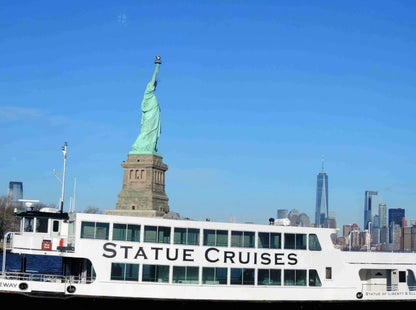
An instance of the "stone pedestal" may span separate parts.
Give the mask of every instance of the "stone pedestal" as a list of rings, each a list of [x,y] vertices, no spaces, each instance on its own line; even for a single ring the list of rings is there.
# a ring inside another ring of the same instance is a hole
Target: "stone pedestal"
[[[127,162],[123,161],[121,164],[124,170],[122,189],[118,196],[118,201],[114,210],[106,210],[106,214],[120,215],[153,217],[158,216],[162,216],[169,212],[168,198],[165,192],[165,173],[168,169],[167,165],[163,163],[163,157],[151,154],[129,154]]]

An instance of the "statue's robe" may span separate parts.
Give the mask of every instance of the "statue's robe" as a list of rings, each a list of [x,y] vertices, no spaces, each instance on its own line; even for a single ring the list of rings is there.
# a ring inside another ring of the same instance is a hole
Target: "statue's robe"
[[[155,83],[160,64],[156,63],[155,69],[151,80],[147,85],[141,105],[142,114],[141,123],[141,128],[140,133],[133,145],[130,153],[135,154],[157,154],[157,149],[158,139],[161,133],[160,111],[160,107],[157,99],[154,93],[156,87]]]

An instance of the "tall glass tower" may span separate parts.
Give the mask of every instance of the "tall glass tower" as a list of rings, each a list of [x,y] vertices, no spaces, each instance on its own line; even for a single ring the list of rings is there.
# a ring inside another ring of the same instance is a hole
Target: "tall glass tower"
[[[387,208],[385,203],[380,203],[379,206],[379,228],[386,227],[387,225],[387,218],[386,213]]]
[[[325,224],[328,217],[329,210],[328,207],[328,175],[324,171],[324,161],[322,158],[322,170],[317,176],[317,181],[316,200],[315,219],[315,223],[316,227],[323,227]]]
[[[23,184],[22,182],[10,181],[9,183],[8,196],[12,202],[12,204],[16,207],[21,207],[22,205],[22,203],[17,200],[22,199],[23,199]]]
[[[372,222],[372,217],[377,213],[377,209],[382,201],[381,197],[379,196],[377,191],[365,191],[365,195],[364,214],[364,224],[363,229],[367,229],[368,227],[369,222]]]
[[[388,213],[389,215],[389,225],[394,225],[394,224],[398,225],[400,225],[400,227],[403,227],[403,223],[402,219],[405,218],[405,210],[400,208],[391,208]],[[391,223],[395,223],[393,224]]]

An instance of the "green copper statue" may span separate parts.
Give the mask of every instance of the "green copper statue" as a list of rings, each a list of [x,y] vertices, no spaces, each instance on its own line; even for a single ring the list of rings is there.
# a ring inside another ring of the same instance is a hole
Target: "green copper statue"
[[[157,98],[154,94],[157,84],[156,78],[161,62],[161,56],[156,56],[154,73],[150,81],[147,85],[141,105],[142,114],[141,123],[141,128],[140,133],[133,145],[130,154],[151,154],[161,156],[157,151],[158,139],[161,133],[160,110]]]

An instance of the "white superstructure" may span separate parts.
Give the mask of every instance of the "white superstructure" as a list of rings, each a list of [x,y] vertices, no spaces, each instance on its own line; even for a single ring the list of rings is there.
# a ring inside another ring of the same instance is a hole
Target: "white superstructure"
[[[331,239],[336,233],[335,229],[194,221],[77,213],[72,214],[48,212],[23,212],[18,214],[22,219],[20,232],[10,233],[10,252],[25,255],[48,255],[62,257],[63,275],[8,271],[3,268],[0,278],[0,292],[17,292],[40,295],[85,296],[158,300],[251,301],[283,302],[288,301],[333,301],[416,300],[416,253],[368,252],[349,252],[336,249]]]

